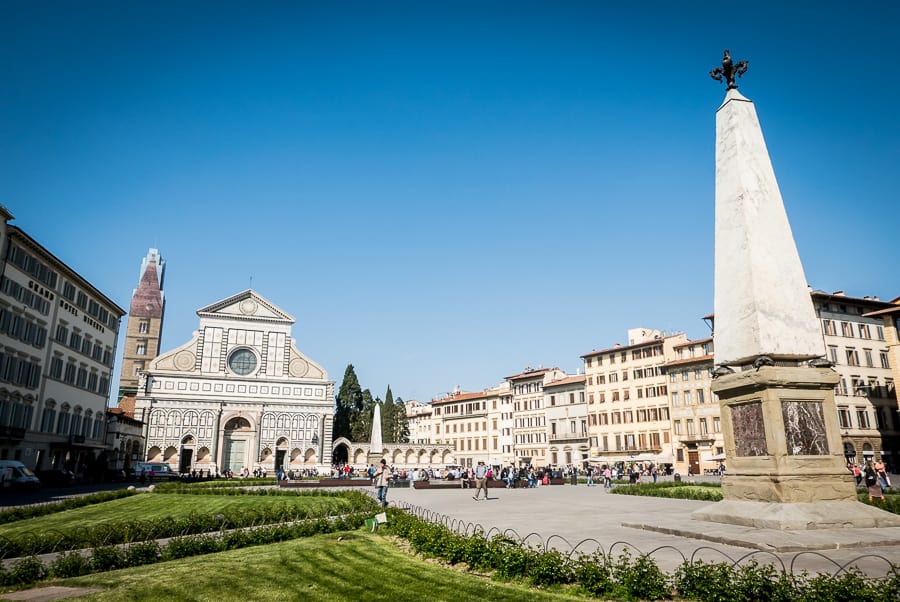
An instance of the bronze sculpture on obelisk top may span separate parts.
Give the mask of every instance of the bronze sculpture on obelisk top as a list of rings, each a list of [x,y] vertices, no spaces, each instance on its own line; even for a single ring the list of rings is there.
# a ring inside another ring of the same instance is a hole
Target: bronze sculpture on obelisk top
[[[857,502],[853,480],[844,465],[833,389],[840,377],[823,359],[826,350],[784,205],[753,103],[738,92],[734,79],[747,71],[746,60],[735,64],[726,49],[722,67],[710,72],[714,79],[728,81],[725,100],[716,112],[714,344],[716,369],[712,390],[718,396],[728,469],[722,488],[725,500],[694,512],[695,519],[767,528],[796,529],[900,525],[900,517]]]
[[[723,76],[727,84],[727,90],[737,89],[737,84],[735,80],[735,76],[741,77],[748,69],[748,61],[740,61],[736,64],[733,63],[729,50],[725,48],[722,63],[722,67],[717,67],[710,71],[711,77],[719,82],[723,81]]]

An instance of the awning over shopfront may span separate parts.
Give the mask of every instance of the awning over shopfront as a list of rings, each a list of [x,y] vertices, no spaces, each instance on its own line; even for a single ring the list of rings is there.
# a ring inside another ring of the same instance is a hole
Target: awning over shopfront
[[[706,461],[712,461],[714,462],[723,461],[727,458],[726,457],[724,453],[720,453],[722,454],[717,454],[704,459]]]

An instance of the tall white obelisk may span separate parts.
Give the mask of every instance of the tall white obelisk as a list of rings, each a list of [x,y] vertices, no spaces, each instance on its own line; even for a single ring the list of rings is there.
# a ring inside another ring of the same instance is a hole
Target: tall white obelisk
[[[729,83],[725,99],[716,114],[715,272],[715,313],[714,336],[716,375],[712,388],[719,398],[728,472],[723,482],[723,501],[694,512],[695,519],[780,529],[798,529],[900,525],[899,517],[857,502],[852,477],[844,465],[833,390],[840,377],[824,359],[824,343],[786,212],[753,103],[738,92],[735,77],[746,71],[747,62],[733,63],[726,49],[722,68],[714,69],[712,77]]]
[[[381,459],[383,455],[383,440],[382,433],[380,404],[376,403],[374,409],[368,458],[369,464],[377,464]]]

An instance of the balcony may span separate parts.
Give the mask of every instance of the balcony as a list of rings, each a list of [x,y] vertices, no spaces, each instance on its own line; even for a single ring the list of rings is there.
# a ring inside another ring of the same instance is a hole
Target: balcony
[[[4,426],[0,426],[0,439],[15,440],[24,440],[27,428],[22,427]]]
[[[555,434],[551,434],[547,437],[550,443],[575,442],[587,442],[589,437],[587,433],[559,433]]]

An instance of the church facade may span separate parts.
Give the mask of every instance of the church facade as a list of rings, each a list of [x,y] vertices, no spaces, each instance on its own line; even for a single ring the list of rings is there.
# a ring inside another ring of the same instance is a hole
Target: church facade
[[[330,471],[331,462],[334,385],[322,367],[298,350],[290,334],[294,318],[255,292],[247,290],[197,311],[201,323],[190,341],[153,359],[141,374],[135,405],[135,418],[144,422],[144,460],[168,463],[174,471],[187,472],[198,470],[222,473],[262,467],[273,473],[276,469]]]

